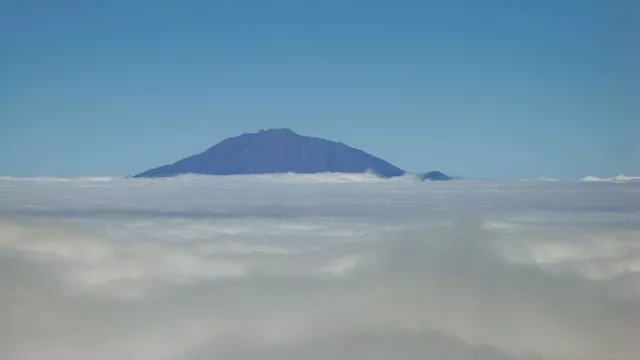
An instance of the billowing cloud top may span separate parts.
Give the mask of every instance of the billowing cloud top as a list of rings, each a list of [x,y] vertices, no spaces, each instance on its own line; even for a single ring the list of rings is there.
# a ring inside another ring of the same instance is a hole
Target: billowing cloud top
[[[464,360],[565,359],[638,359],[640,326],[640,184],[631,181],[614,185],[585,182],[420,182],[410,177],[384,181],[372,175],[282,175],[213,177],[185,176],[169,179],[0,179],[0,358],[9,360],[108,359],[451,359]]]
[[[613,177],[607,178],[603,178],[592,176],[588,176],[584,177],[581,179],[582,181],[593,182],[613,182],[634,181],[640,180],[640,176],[628,176],[623,174],[619,174],[619,175]]]

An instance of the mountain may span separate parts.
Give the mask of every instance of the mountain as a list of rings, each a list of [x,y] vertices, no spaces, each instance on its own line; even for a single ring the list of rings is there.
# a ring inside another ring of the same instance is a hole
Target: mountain
[[[270,129],[252,133],[247,133],[226,139],[203,152],[183,159],[171,164],[148,170],[133,177],[166,177],[190,173],[216,175],[283,173],[319,173],[328,172],[361,173],[371,171],[382,177],[392,177],[405,175],[405,171],[379,158],[341,143],[314,137],[302,136],[289,129]]]
[[[420,175],[421,179],[424,180],[433,180],[440,181],[453,180],[454,178],[447,175],[439,171],[432,171],[421,174]]]

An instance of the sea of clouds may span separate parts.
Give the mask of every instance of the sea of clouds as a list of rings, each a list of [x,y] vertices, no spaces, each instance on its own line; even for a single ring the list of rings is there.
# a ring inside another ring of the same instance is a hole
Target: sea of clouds
[[[640,354],[640,181],[538,181],[520,182],[472,181],[422,182],[410,177],[386,181],[371,175],[284,175],[211,177],[190,175],[169,179],[55,178],[0,178],[0,360],[134,359],[139,360],[315,359],[570,360],[636,360]]]

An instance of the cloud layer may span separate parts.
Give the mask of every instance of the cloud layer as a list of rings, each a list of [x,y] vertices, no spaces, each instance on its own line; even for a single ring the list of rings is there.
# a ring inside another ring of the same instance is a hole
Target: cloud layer
[[[0,191],[0,358],[5,359],[265,359],[581,359],[636,359],[640,351],[637,339],[640,335],[640,185],[633,181],[622,184],[578,182],[419,182],[412,179],[381,180],[371,176],[319,175],[279,175],[267,176],[210,177],[188,176],[171,179],[1,179]]]
[[[629,176],[622,174],[620,174],[613,177],[607,178],[603,178],[592,176],[588,176],[584,177],[581,179],[582,181],[593,182],[614,182],[635,181],[640,180],[640,176]]]

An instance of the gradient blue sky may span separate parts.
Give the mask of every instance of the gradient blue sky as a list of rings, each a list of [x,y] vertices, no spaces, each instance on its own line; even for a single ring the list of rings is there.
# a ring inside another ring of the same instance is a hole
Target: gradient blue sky
[[[128,175],[202,151],[226,137],[273,127],[288,127],[301,134],[323,137],[358,147],[409,171],[438,170],[467,177],[514,178],[605,176],[640,173],[639,36],[640,5],[635,0],[437,1],[198,1],[128,0],[100,1],[0,0],[0,176],[69,176]]]

